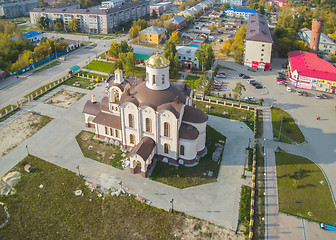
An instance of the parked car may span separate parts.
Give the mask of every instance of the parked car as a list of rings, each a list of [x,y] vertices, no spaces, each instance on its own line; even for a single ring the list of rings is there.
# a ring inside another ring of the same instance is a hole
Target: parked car
[[[318,99],[327,99],[327,95],[323,94],[318,94],[317,92],[316,97]]]
[[[255,102],[257,100],[253,97],[244,97],[244,101],[251,101]]]
[[[247,70],[252,72],[256,72],[257,71],[253,68],[249,68],[251,67],[247,68]]]
[[[218,72],[216,76],[218,78],[225,78],[226,77],[224,72]]]
[[[246,75],[242,73],[239,73],[238,76],[240,77],[244,77]]]
[[[306,97],[308,96],[308,93],[304,91],[302,91],[302,95]]]
[[[246,81],[250,84],[254,83],[252,82],[257,82],[253,79],[249,79]]]
[[[298,90],[295,92],[300,96],[302,96],[303,95],[302,91]]]
[[[213,84],[211,87],[215,89],[220,90],[221,89],[221,85],[217,84]]]
[[[264,87],[259,83],[257,83],[257,84],[253,86],[257,89],[262,89]]]
[[[250,79],[251,77],[247,75],[244,75],[243,78],[246,79]]]
[[[287,87],[286,90],[288,92],[292,92],[292,91],[291,87]]]
[[[216,79],[214,81],[215,84],[222,84],[224,82],[222,80]]]

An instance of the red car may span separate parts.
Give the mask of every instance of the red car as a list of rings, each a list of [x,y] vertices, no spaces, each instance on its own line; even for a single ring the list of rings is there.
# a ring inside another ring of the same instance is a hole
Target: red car
[[[224,72],[218,72],[216,76],[217,77],[221,78],[225,78],[226,77]]]
[[[221,89],[221,85],[217,84],[213,84],[211,87],[215,89],[219,89],[220,90]]]

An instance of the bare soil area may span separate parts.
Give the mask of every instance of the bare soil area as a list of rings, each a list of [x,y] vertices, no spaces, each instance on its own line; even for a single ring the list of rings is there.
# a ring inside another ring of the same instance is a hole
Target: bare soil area
[[[35,133],[41,128],[51,121],[50,117],[31,112],[27,112],[20,117],[14,120],[8,124],[4,127],[0,129],[0,157],[1,157],[9,153],[13,149],[25,140],[30,137]]]
[[[52,96],[44,102],[44,103],[59,107],[66,108],[66,109],[70,107],[70,106],[81,98],[85,95],[84,93],[80,93],[67,90],[61,90],[54,95]]]
[[[181,237],[181,239],[189,240],[190,239],[204,239],[221,240],[225,239],[240,240],[244,240],[245,238],[243,233],[242,232],[238,232],[237,234],[232,230],[217,226],[209,222],[202,220],[188,218],[184,218],[184,226],[182,226],[182,229],[178,229],[175,233],[176,238],[177,237]]]

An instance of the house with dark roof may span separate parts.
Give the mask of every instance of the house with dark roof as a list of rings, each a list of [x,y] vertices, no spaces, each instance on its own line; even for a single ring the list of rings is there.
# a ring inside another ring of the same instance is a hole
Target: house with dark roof
[[[151,26],[139,32],[139,40],[140,42],[157,44],[162,43],[164,43],[167,37],[167,31],[165,28],[161,28],[156,26]]]
[[[178,16],[178,15],[174,17],[169,19],[170,20],[165,21],[167,22],[171,22],[174,26],[177,29],[181,29],[185,26],[187,25],[187,18],[186,18],[182,16]]]
[[[320,58],[314,53],[307,52],[303,51],[293,51],[288,53],[288,59],[289,77],[293,86],[300,88],[323,91],[331,93],[335,93],[336,89],[336,68],[329,62],[325,60]]]
[[[193,106],[193,91],[191,87],[184,83],[169,82],[169,61],[157,52],[146,61],[146,78],[142,80],[124,77],[122,71],[117,69],[114,74],[109,76],[106,83],[106,95],[100,102],[96,101],[94,96],[85,105],[83,110],[86,127],[94,128],[96,137],[112,144],[119,146],[124,150],[129,151],[130,165],[130,171],[134,174],[139,174],[143,177],[147,177],[154,158],[173,165],[193,166],[198,164],[199,158],[205,151],[206,125],[208,117],[202,110]]]
[[[260,69],[269,69],[270,67],[272,47],[273,42],[267,21],[264,15],[257,13],[249,15],[246,33],[245,41],[244,64],[246,66],[255,68]]]

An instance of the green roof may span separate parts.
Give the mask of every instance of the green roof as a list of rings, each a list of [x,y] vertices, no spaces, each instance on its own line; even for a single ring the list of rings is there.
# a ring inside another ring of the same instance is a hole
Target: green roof
[[[137,59],[145,60],[149,59],[150,55],[140,54],[134,54]]]
[[[74,65],[74,66],[70,68],[73,72],[75,72],[81,68],[77,65]]]

